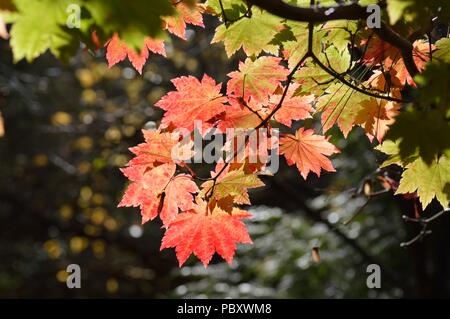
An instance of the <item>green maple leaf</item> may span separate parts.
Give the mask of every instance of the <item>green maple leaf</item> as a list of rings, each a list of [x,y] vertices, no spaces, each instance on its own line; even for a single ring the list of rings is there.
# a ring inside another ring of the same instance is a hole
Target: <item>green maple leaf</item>
[[[213,181],[208,181],[202,184],[202,191],[200,192],[200,196],[204,196],[208,194],[209,196],[217,200],[225,198],[229,196],[233,197],[233,201],[238,204],[250,204],[249,196],[246,189],[264,186],[264,183],[254,174],[246,174],[242,168],[238,170],[229,171],[220,176],[218,181],[214,187],[213,193],[209,194],[210,193],[214,183]]]
[[[396,118],[396,122],[387,133],[387,138],[395,141],[399,140],[399,155],[402,160],[410,158],[412,156],[420,156],[425,162],[429,163],[442,154],[450,153],[450,124],[447,119],[444,112],[437,110],[419,111],[411,107],[405,110]]]
[[[439,109],[434,113],[449,111],[450,109],[450,63],[446,63],[439,61],[433,56],[433,63],[428,63],[424,72],[415,76],[414,81],[418,85],[418,89],[416,92],[418,98],[416,98],[420,107],[427,109]],[[446,118],[442,113],[441,118]]]
[[[140,50],[145,39],[147,36],[156,37],[161,35],[163,24],[162,17],[174,14],[174,9],[169,0],[135,0],[131,1],[115,0],[83,0],[84,7],[89,11],[95,23],[101,30],[104,35],[109,38],[114,32],[118,32],[121,40],[125,42],[127,46],[135,49]]]
[[[375,148],[376,149],[390,156],[380,165],[380,168],[386,167],[392,164],[395,164],[399,166],[404,167],[418,158],[418,153],[413,154],[406,158],[402,158],[400,155],[400,146],[401,138],[395,141],[387,139]]]
[[[364,94],[356,91],[340,83],[333,83],[327,89],[325,94],[320,97],[316,106],[317,111],[322,113],[322,122],[323,132],[328,131],[336,122],[344,135],[346,137],[355,124],[357,115],[364,107],[364,103],[376,103],[375,99]]]
[[[247,9],[246,3],[242,0],[207,0],[206,5],[213,10],[214,13],[218,16],[223,17],[222,6],[224,10],[224,14],[227,20],[231,20],[232,21],[238,19],[246,13]]]
[[[348,51],[348,46],[350,43],[352,34],[357,33],[358,25],[356,21],[337,20],[333,21],[330,21],[324,24],[318,32],[316,36],[320,36],[322,43],[329,45],[331,44],[337,48],[339,52]]]
[[[62,0],[58,1],[48,0],[38,0],[34,1],[20,0],[15,0],[14,3],[18,10],[18,13],[14,15],[14,22],[11,31],[11,45],[13,49],[14,59],[16,62],[24,58],[31,61],[49,49],[58,57],[63,57],[62,48],[70,48],[70,52],[74,53],[78,47],[79,42],[76,38],[72,37],[64,27],[67,17],[66,9],[69,4],[76,3],[76,1]],[[45,18],[42,17],[45,12]]]
[[[398,194],[413,193],[417,191],[420,201],[424,209],[431,203],[432,199],[436,197],[440,204],[446,209],[450,200],[450,159],[445,156],[441,156],[438,160],[434,160],[431,165],[427,165],[421,158],[418,158],[413,162],[407,165],[400,181],[400,185],[396,192]]]
[[[300,84],[299,88],[295,91],[294,96],[301,95],[307,95],[311,94],[320,95],[324,93],[324,90],[334,82],[335,78],[321,68],[312,63],[308,63],[299,69],[294,76],[295,81]],[[347,50],[340,52],[333,44],[324,51],[319,54],[320,61],[338,73],[346,72],[349,69],[351,61],[350,53]]]
[[[334,82],[334,77],[329,74],[321,68],[312,63],[308,63],[302,67],[296,72],[294,76],[295,82],[301,84],[294,93],[294,96],[314,94],[318,96],[322,95],[327,88]]]
[[[450,63],[450,38],[443,38],[436,42],[437,51],[433,53],[433,59],[439,60],[443,62]]]
[[[278,49],[277,46],[270,44],[271,41],[278,32],[277,27],[281,26],[281,19],[264,11],[257,9],[253,9],[251,18],[245,17],[235,22],[228,27],[224,24],[221,24],[216,30],[214,37],[211,42],[216,43],[222,41],[224,42],[226,52],[229,57],[242,47],[245,53],[249,56],[254,55],[258,55],[262,50],[271,53],[276,53]]]

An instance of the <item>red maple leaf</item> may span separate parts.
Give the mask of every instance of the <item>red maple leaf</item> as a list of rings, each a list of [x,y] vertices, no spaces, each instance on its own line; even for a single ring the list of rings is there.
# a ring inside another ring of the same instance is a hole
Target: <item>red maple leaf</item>
[[[266,115],[267,112],[263,108],[261,104],[255,102],[252,99],[248,102],[243,101],[242,99],[230,98],[229,101],[230,105],[227,105],[225,109],[225,114],[224,118],[219,121],[218,127],[221,131],[225,133],[227,128],[231,128],[248,129],[256,127],[263,119]]]
[[[405,65],[400,50],[388,43],[380,39],[377,36],[373,36],[368,43],[365,54],[362,60],[366,64],[373,66],[382,64],[385,71],[391,72],[391,77],[393,82],[398,81],[403,85],[406,83],[414,87],[416,86]],[[413,43],[413,59],[418,70],[421,71],[425,68],[425,64],[429,61],[430,46],[428,42],[422,40],[418,40]],[[431,46],[431,50],[434,50],[435,46]]]
[[[365,49],[365,53],[362,59],[365,64],[372,65],[377,65],[383,62],[383,63],[391,65],[394,60],[398,59],[400,52],[397,48],[386,42],[382,40],[376,35],[372,35],[369,39],[364,39],[362,45],[367,45]]]
[[[242,97],[246,102],[253,98],[256,103],[266,103],[269,97],[281,83],[281,81],[286,80],[289,70],[279,64],[281,60],[280,58],[264,56],[253,61],[248,58],[243,62],[239,62],[239,71],[234,71],[228,74],[229,79],[227,86],[227,94],[236,97]]]
[[[167,30],[171,33],[185,40],[187,39],[185,34],[186,28],[186,24],[196,25],[197,26],[204,27],[203,19],[202,15],[203,9],[203,5],[199,4],[192,6],[187,5],[181,2],[177,2],[179,3],[175,4],[176,14],[168,17],[164,17],[164,22],[165,20]]]
[[[194,127],[194,121],[199,120],[203,121],[203,126],[207,122],[221,113],[225,110],[224,103],[228,100],[220,94],[221,87],[221,83],[217,84],[212,78],[205,74],[201,82],[193,76],[184,76],[171,80],[177,90],[170,92],[163,97],[155,105],[166,111],[161,123],[162,127],[168,127],[170,123],[179,128],[184,128],[192,131]]]
[[[173,155],[174,148],[178,143],[179,139],[177,135],[166,132],[143,130],[145,142],[131,148],[129,150],[137,156],[129,161],[128,165],[131,166],[143,165],[147,170],[153,168],[153,167],[163,163],[174,163],[174,153]]]
[[[288,88],[285,99],[283,100],[282,107],[275,113],[274,118],[276,121],[289,127],[291,127],[292,121],[296,120],[300,120],[308,118],[312,118],[310,113],[314,110],[312,104],[315,98],[314,95],[300,96],[294,96],[294,93],[300,85],[298,84],[293,84]],[[273,94],[269,99],[271,110],[278,106],[280,99],[285,88],[281,87],[276,91],[280,94]]]
[[[306,179],[310,171],[314,172],[319,177],[322,169],[333,173],[335,170],[330,160],[326,157],[339,152],[339,150],[327,140],[330,139],[320,135],[315,135],[313,129],[304,130],[304,128],[300,128],[295,135],[287,134],[284,137],[280,138],[280,154],[284,155],[289,165],[297,164],[296,165],[303,178]]]
[[[142,70],[149,56],[149,51],[165,56],[166,54],[163,40],[155,39],[149,38],[151,37],[146,38],[140,53],[130,48],[122,41],[120,39],[117,33],[106,43],[106,55],[108,62],[109,68],[116,64],[122,61],[128,57],[128,58],[136,70],[142,75]]]
[[[425,64],[429,61],[430,47],[429,42],[418,40],[413,43],[413,59],[416,66],[420,73],[422,71],[425,69]],[[409,73],[406,67],[402,58],[399,58],[395,63],[392,68],[395,72],[395,74],[391,74],[392,77],[396,76],[400,82],[403,86],[406,83],[411,86],[416,87],[416,85],[413,79]],[[431,47],[432,51],[435,47],[434,45]]]
[[[180,214],[170,223],[162,241],[161,250],[167,248],[175,248],[177,258],[181,267],[192,253],[197,256],[206,267],[216,252],[229,263],[232,262],[235,252],[237,243],[251,244],[252,242],[245,226],[241,219],[252,216],[250,214],[242,210],[236,208],[230,213],[225,212],[216,206],[211,212],[209,209],[206,202],[200,200],[192,210]]]
[[[146,171],[144,166],[130,166],[121,170],[132,182],[128,187],[119,206],[134,207],[141,207],[142,223],[152,220],[158,215],[166,226],[178,213],[178,209],[184,211],[192,208],[193,200],[192,193],[198,192],[198,187],[192,180],[191,176],[186,174],[181,174],[174,176],[176,167],[176,164],[167,163]]]

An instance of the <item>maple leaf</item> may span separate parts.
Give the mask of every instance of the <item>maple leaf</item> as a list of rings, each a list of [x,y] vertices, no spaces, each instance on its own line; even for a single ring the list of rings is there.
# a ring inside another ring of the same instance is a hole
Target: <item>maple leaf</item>
[[[322,38],[327,44],[331,44],[337,48],[341,52],[348,51],[348,46],[351,45],[352,36],[357,33],[358,29],[358,24],[356,21],[342,20],[335,20],[333,21],[329,21],[324,24],[317,33],[317,37]]]
[[[205,196],[207,195],[218,200],[230,196],[232,197],[234,202],[238,204],[250,204],[249,196],[247,190],[253,188],[264,186],[264,183],[254,174],[247,174],[244,170],[242,163],[240,169],[234,170],[225,169],[218,177],[215,183],[211,180],[205,182],[201,185],[202,189],[199,196]],[[224,164],[223,162],[219,162],[216,166],[215,172],[210,173],[213,178],[220,172]]]
[[[391,74],[392,82],[398,81],[402,86],[406,83],[414,87],[417,86],[416,85],[412,77],[410,76],[402,58],[400,50],[388,43],[380,39],[376,36],[373,36],[368,43],[366,52],[362,60],[365,63],[371,66],[381,64],[383,65],[383,69],[389,71]],[[418,40],[413,43],[413,59],[419,71],[422,71],[429,59],[430,49],[429,42]],[[431,49],[434,50],[436,46],[432,45]]]
[[[190,24],[202,27],[204,27],[203,19],[202,14],[203,10],[203,6],[200,4],[196,4],[192,6],[187,5],[181,2],[177,2],[179,3],[174,4],[176,11],[175,15],[172,16],[164,17],[164,22],[165,20],[167,30],[171,33],[185,40],[186,40],[186,24]]]
[[[250,214],[240,209],[234,208],[230,214],[217,207],[210,211],[206,202],[199,200],[192,210],[179,214],[168,226],[168,228],[162,240],[161,250],[168,248],[175,248],[177,258],[181,267],[192,253],[199,258],[206,268],[216,251],[224,260],[231,264],[238,243],[251,244],[252,242],[248,233],[245,224],[240,220],[251,216]]]
[[[283,55],[288,61],[289,68],[293,69],[296,64],[304,57],[308,50],[308,24],[303,22],[287,21],[286,25],[292,33],[294,37],[294,39],[283,42]],[[313,37],[313,51],[316,52],[318,47],[320,47],[320,41],[318,36]]]
[[[390,65],[399,57],[400,51],[389,43],[382,40],[376,35],[372,35],[369,39],[364,39],[362,43],[364,45],[366,45],[364,56],[363,55],[362,60],[365,64],[372,65],[377,65],[384,62],[386,66],[389,66],[386,70],[390,69]]]
[[[223,132],[225,132],[227,128],[238,128],[242,129],[253,128],[257,126],[262,120],[267,112],[263,108],[262,104],[254,102],[251,98],[247,103],[243,99],[229,98],[230,105],[227,105],[225,109],[225,114],[224,118],[220,120],[218,124],[218,128]]]
[[[416,108],[411,105],[404,108],[401,113],[396,119],[396,123],[391,128],[387,134],[387,138],[395,141],[399,140],[399,154],[402,159],[406,159],[412,156],[419,156],[427,163],[434,161],[436,157],[446,153],[450,154],[450,138],[450,123],[444,109],[438,109],[440,108],[421,110]]]
[[[262,10],[257,9],[252,11],[251,17],[245,17],[235,22],[229,26],[222,24],[217,27],[216,31],[211,43],[224,42],[225,50],[229,58],[231,56],[242,47],[247,56],[257,55],[264,50],[264,51],[277,54],[278,48],[276,45],[269,44],[278,31],[281,26],[281,19]],[[254,28],[255,24],[257,24],[259,28]]]
[[[132,182],[128,187],[118,207],[131,206],[135,207],[140,206],[142,218],[142,223],[152,220],[158,215],[166,226],[178,213],[178,209],[185,211],[192,208],[193,200],[192,193],[198,192],[198,187],[192,180],[191,176],[186,174],[181,174],[174,176],[176,167],[175,164],[167,163],[148,170],[141,166],[130,166],[121,170]]]
[[[161,199],[161,195],[163,190],[169,182],[175,173],[176,165],[171,163],[166,163],[149,170],[142,166],[129,166],[120,170],[124,175],[132,181],[125,192],[121,201],[118,206],[121,207],[141,207],[142,223],[144,223],[155,218],[158,214]],[[151,181],[150,185],[146,182]]]
[[[363,102],[367,100],[374,99],[362,93],[358,92],[346,87],[342,84],[338,83],[334,83],[327,89],[325,94],[319,97],[316,106],[317,111],[322,112],[321,119],[323,131],[324,132],[328,131],[335,123],[337,123],[345,138],[347,136],[355,124],[357,115],[363,107]]]
[[[400,91],[403,86],[396,75],[397,71],[395,69],[391,69],[389,73],[385,74],[380,70],[375,70],[373,74],[365,83],[371,88],[379,91],[384,93],[390,90],[390,94],[392,97],[401,98],[401,94]],[[388,81],[387,76],[389,79]]]
[[[227,169],[234,170],[243,169],[248,174],[253,173],[258,171],[262,171],[266,174],[272,174],[268,171],[264,171],[262,170],[268,162],[269,158],[269,149],[273,150],[278,148],[278,134],[269,135],[265,128],[260,128],[256,130],[252,129],[237,129],[231,132],[233,134],[226,134],[226,141],[222,151],[226,153],[226,160],[230,163]],[[219,162],[216,167],[216,171],[221,164],[221,162]]]
[[[280,123],[290,127],[294,120],[300,120],[308,118],[312,118],[310,113],[313,111],[312,103],[315,99],[314,95],[298,96],[294,96],[300,85],[296,83],[290,85],[287,92],[281,108],[274,114],[274,119]],[[275,94],[271,96],[269,101],[272,109],[274,109],[278,104],[281,98],[284,88],[280,87],[279,94]]]
[[[128,57],[128,58],[136,70],[142,75],[142,70],[149,56],[149,51],[165,56],[166,54],[163,40],[155,39],[149,38],[151,37],[146,38],[140,53],[136,52],[135,50],[130,48],[122,41],[120,39],[117,33],[106,43],[106,55],[108,62],[109,68],[116,64],[122,61]]]
[[[319,96],[323,94],[326,88],[328,88],[331,83],[333,83],[334,77],[328,73],[318,66],[310,62],[306,62],[294,75],[295,83],[299,84],[298,89],[294,92],[294,96],[315,94],[315,95]]]
[[[429,60],[430,51],[430,47],[429,43],[425,41],[418,40],[413,43],[413,59],[417,68],[420,72],[425,69],[425,65]],[[402,58],[399,58],[395,63],[396,64],[392,68],[396,71],[395,75],[402,84],[408,83],[411,86],[416,87],[414,80],[409,73],[406,67]],[[435,47],[433,44],[431,48],[433,51]]]
[[[194,121],[199,120],[206,122],[226,110],[224,104],[227,100],[220,92],[222,83],[216,84],[212,78],[205,74],[201,82],[193,76],[184,76],[173,79],[172,82],[178,90],[170,92],[163,97],[155,105],[166,111],[162,120],[161,124],[166,127],[171,123],[179,128],[184,128],[192,131],[194,127]]]
[[[403,173],[396,194],[404,194],[417,192],[418,196],[424,210],[429,205],[435,196],[439,202],[444,208],[448,207],[450,199],[450,159],[444,155],[437,160],[435,160],[429,165],[420,157],[406,166],[406,169]]]
[[[175,158],[173,150],[178,143],[179,139],[177,135],[166,132],[142,130],[146,142],[133,147],[129,150],[137,156],[129,161],[128,166],[142,165],[149,169],[160,164],[167,163],[173,163]]]
[[[443,38],[436,42],[436,46],[437,50],[433,55],[433,59],[435,59],[442,62],[450,63],[450,38]]]
[[[222,13],[222,8],[225,14],[225,15],[228,20],[233,21],[237,20],[241,16],[245,15],[248,10],[246,3],[242,0],[208,0],[205,2],[206,8],[206,12],[223,18]]]
[[[234,71],[228,74],[229,80],[227,84],[227,94],[237,97],[242,97],[246,102],[251,98],[258,102],[262,103],[267,102],[269,95],[273,93],[281,81],[285,80],[289,72],[288,70],[279,64],[281,60],[280,58],[270,57],[265,56],[259,58],[254,61],[248,58],[244,62],[240,62],[239,67],[239,71]]]
[[[383,100],[378,101],[375,99],[370,99],[362,102],[362,108],[356,116],[355,123],[363,126],[370,141],[375,137],[380,143],[391,125],[395,122],[394,118],[399,114],[400,104],[391,101]]]
[[[17,62],[25,58],[29,63],[48,49],[57,57],[66,61],[79,49],[79,41],[77,37],[73,37],[64,27],[66,24],[67,15],[65,14],[68,2],[62,1],[43,0],[39,1],[15,0],[13,3],[17,11],[10,14],[12,21],[5,22],[13,22],[10,32],[10,44],[13,50],[14,61]]]
[[[289,165],[297,164],[296,165],[303,178],[306,179],[310,171],[314,172],[318,176],[320,177],[321,168],[330,172],[334,172],[335,170],[330,160],[326,157],[339,152],[339,150],[332,144],[328,140],[329,138],[319,135],[315,135],[313,129],[304,130],[304,128],[300,128],[295,135],[287,134],[284,137],[280,138],[280,146],[279,150],[280,154],[284,155]]]

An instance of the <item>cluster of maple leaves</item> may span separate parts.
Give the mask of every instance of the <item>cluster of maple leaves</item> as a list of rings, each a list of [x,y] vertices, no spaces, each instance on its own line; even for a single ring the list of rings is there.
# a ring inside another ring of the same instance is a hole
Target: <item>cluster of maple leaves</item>
[[[122,171],[131,182],[118,206],[140,207],[143,223],[159,216],[166,231],[162,242],[161,249],[174,247],[180,267],[193,252],[207,266],[215,252],[228,262],[232,261],[238,243],[249,244],[251,240],[242,219],[251,215],[237,206],[250,203],[248,189],[264,186],[258,175],[264,169],[264,162],[250,163],[247,158],[240,162],[220,161],[211,176],[198,186],[195,180],[195,174],[184,161],[195,155],[187,149],[175,159],[173,155],[173,149],[183,137],[177,129],[182,128],[192,133],[195,128],[194,121],[201,121],[205,129],[217,128],[224,131],[228,128],[237,128],[250,130],[269,129],[274,122],[289,128],[296,121],[312,118],[316,114],[321,114],[321,135],[313,129],[302,127],[291,134],[283,134],[279,140],[279,154],[284,156],[289,165],[295,165],[305,180],[311,171],[319,177],[322,170],[333,172],[334,168],[328,157],[340,151],[323,134],[336,124],[346,137],[355,125],[363,127],[370,140],[376,138],[380,143],[399,111],[401,96],[400,92],[406,83],[415,87],[414,80],[410,77],[398,50],[374,36],[357,44],[365,50],[360,62],[373,70],[372,76],[362,84],[373,92],[377,92],[386,99],[343,89],[341,83],[333,83],[317,95],[301,89],[308,84],[299,74],[307,71],[309,67],[305,62],[295,75],[291,75],[297,50],[286,45],[280,57],[266,55],[249,57],[239,64],[239,69],[229,73],[225,92],[221,85],[205,74],[201,80],[191,76],[183,76],[171,80],[176,89],[166,95],[155,105],[165,111],[159,128],[154,131],[143,131],[145,142],[131,149],[135,156]],[[147,38],[140,52],[129,49],[116,33],[106,44],[107,58],[110,66],[128,58],[140,74],[150,52],[165,55],[164,40]],[[165,28],[178,37],[185,38],[186,24],[203,26],[202,13],[211,12],[205,5],[188,6],[181,2],[174,4],[179,15],[165,19]],[[427,61],[430,48],[428,44],[417,40],[414,44],[414,60],[421,71]],[[224,40],[222,29],[218,29],[214,42]],[[230,55],[237,51],[224,43]],[[257,150],[262,154],[268,152],[267,148]],[[307,46],[307,42],[295,45]]]

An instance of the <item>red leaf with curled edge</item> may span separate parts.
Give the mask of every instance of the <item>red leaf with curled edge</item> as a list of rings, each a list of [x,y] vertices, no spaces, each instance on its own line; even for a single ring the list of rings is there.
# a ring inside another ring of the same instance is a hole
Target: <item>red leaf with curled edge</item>
[[[239,71],[234,71],[228,74],[229,79],[227,86],[227,94],[236,97],[242,97],[245,101],[249,101],[250,98],[259,103],[265,103],[268,101],[269,97],[286,77],[289,73],[289,70],[279,64],[282,59],[268,56],[264,56],[252,61],[251,59],[247,58],[244,63],[240,62],[239,67]]]
[[[418,40],[413,43],[413,59],[416,66],[420,73],[425,69],[425,64],[429,61],[430,51],[430,46],[428,42],[420,40]],[[392,69],[397,72],[392,76],[396,76],[402,85],[406,83],[411,86],[416,87],[416,85],[413,79],[409,73],[404,63],[403,59],[399,58],[395,63]],[[431,48],[432,50],[436,47],[433,44]]]
[[[170,92],[164,96],[155,105],[166,111],[163,117],[161,124],[164,128],[170,125],[170,123],[179,128],[184,128],[192,131],[194,127],[194,121],[197,120],[203,121],[203,126],[208,121],[225,111],[224,103],[228,100],[220,92],[222,83],[216,84],[215,80],[205,74],[201,81],[192,76],[183,76],[171,80],[177,90]]]
[[[128,57],[128,58],[136,70],[142,75],[142,70],[149,56],[149,51],[165,56],[166,54],[163,40],[155,39],[149,38],[151,37],[146,38],[140,53],[130,48],[122,41],[120,39],[117,33],[106,43],[106,55],[108,62],[109,68],[116,64],[122,61]]]
[[[168,17],[163,17],[166,24],[166,29],[171,33],[185,40],[186,40],[186,24],[196,25],[197,26],[204,27],[202,13],[204,10],[202,4],[196,4],[192,6],[187,5],[181,2],[177,2],[179,3],[174,4],[176,10],[176,14]]]
[[[199,191],[197,186],[192,180],[191,176],[186,174],[181,174],[174,176],[176,165],[172,163],[167,163],[158,166],[150,170],[141,165],[127,167],[121,170],[132,182],[128,187],[118,207],[140,206],[143,224],[159,215],[165,226],[178,215],[178,209],[184,211],[192,208],[193,200],[192,194]]]
[[[295,83],[291,84],[286,93],[286,96],[282,103],[282,107],[275,113],[274,118],[276,121],[289,127],[291,127],[292,122],[295,120],[300,120],[312,117],[310,113],[314,110],[312,104],[315,98],[314,95],[298,96],[294,96],[294,92],[297,90],[300,85]],[[280,87],[277,93],[280,93],[271,95],[269,102],[272,110],[277,107],[282,97],[284,89],[283,87]]]
[[[168,248],[175,248],[177,258],[181,267],[192,253],[199,258],[206,268],[216,251],[224,260],[231,264],[238,243],[251,244],[252,242],[248,233],[245,224],[240,220],[251,216],[250,214],[235,207],[230,214],[217,207],[210,211],[206,202],[199,200],[192,210],[180,214],[170,223],[162,241],[161,250]]]
[[[363,62],[368,65],[377,65],[383,62],[384,64],[388,65],[392,65],[392,62],[398,58],[400,53],[398,49],[389,43],[382,40],[376,35],[372,35],[369,39],[364,39],[362,44],[366,46],[364,55],[362,58]]]
[[[321,169],[331,172],[334,172],[335,170],[330,160],[326,157],[339,152],[339,150],[327,140],[330,139],[320,135],[315,135],[313,129],[304,130],[304,128],[300,128],[295,135],[288,134],[281,138],[280,139],[280,146],[279,150],[280,154],[284,155],[289,165],[297,164],[296,165],[303,178],[306,179],[310,171],[314,172],[318,176],[320,177]]]

